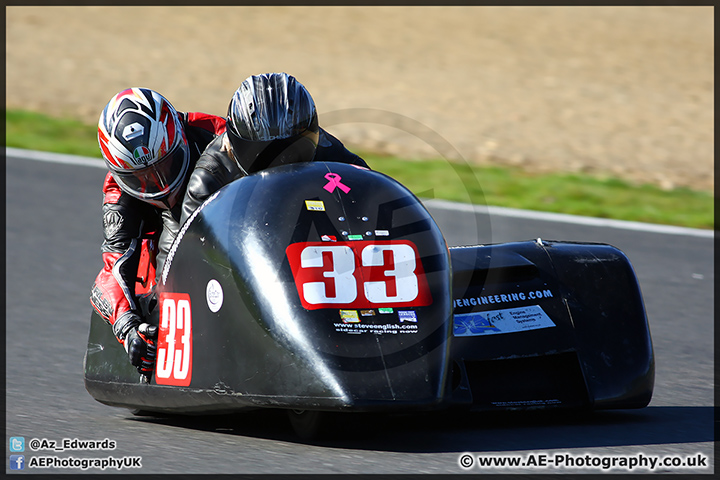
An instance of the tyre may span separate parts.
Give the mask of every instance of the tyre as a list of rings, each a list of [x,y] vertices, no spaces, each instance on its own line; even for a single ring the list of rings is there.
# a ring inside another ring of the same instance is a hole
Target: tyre
[[[333,421],[333,414],[328,412],[309,410],[287,410],[291,426],[298,437],[303,440],[316,440],[326,438],[332,433]]]

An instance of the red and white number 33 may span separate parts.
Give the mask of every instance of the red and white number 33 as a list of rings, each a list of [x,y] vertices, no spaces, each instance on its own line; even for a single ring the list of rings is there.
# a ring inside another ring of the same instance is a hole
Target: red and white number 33
[[[331,243],[323,242],[303,242],[290,245],[286,251],[302,304],[306,309],[333,308],[376,308],[386,306],[428,306],[432,301],[423,269],[415,245],[409,241],[360,241]]]
[[[159,300],[161,311],[160,327],[158,335],[156,371],[155,379],[158,384],[188,386],[192,376],[192,333],[191,304],[189,295],[181,293],[164,293],[160,293]]]

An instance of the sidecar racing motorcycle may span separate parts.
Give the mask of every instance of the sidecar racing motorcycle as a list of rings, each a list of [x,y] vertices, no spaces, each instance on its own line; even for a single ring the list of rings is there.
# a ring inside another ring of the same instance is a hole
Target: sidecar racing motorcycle
[[[654,380],[654,359],[646,312],[635,273],[625,254],[610,245],[539,240],[448,248],[440,229],[421,202],[406,188],[385,174],[341,163],[313,162],[276,167],[239,179],[213,194],[182,226],[156,284],[159,329],[155,375],[143,382],[109,327],[96,313],[92,314],[84,368],[86,390],[102,404],[149,412],[188,414],[230,413],[249,408],[284,408],[299,418],[318,412],[406,412],[462,408],[475,411],[519,409],[624,409],[645,407],[651,399]]]

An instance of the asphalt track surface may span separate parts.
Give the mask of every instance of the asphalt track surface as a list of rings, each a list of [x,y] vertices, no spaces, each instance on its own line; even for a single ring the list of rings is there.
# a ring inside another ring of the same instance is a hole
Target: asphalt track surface
[[[89,289],[100,267],[102,169],[82,165],[50,163],[17,158],[11,154],[6,161],[6,448],[9,470],[10,436],[25,437],[26,473],[101,473],[100,469],[29,469],[32,457],[80,458],[141,457],[141,469],[126,469],[121,473],[370,474],[555,473],[650,473],[644,468],[609,470],[561,466],[502,468],[459,467],[459,458],[466,452],[475,457],[494,458],[517,456],[530,463],[574,456],[576,465],[608,457],[698,459],[708,467],[684,468],[657,467],[653,472],[710,474],[714,468],[714,413],[713,236],[692,230],[666,233],[577,222],[558,221],[459,211],[440,202],[430,208],[450,244],[491,243],[540,238],[610,243],[624,251],[636,268],[647,309],[656,357],[656,381],[653,399],[646,409],[604,412],[589,416],[525,414],[455,416],[443,415],[351,419],[338,425],[338,439],[311,443],[296,439],[284,416],[272,411],[258,411],[223,417],[135,417],[125,410],[99,404],[84,390],[82,365],[90,317]],[[114,440],[116,448],[109,451],[30,451],[30,439]]]

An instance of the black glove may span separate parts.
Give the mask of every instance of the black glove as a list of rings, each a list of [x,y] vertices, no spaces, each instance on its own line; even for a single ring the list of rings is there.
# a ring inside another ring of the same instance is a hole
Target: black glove
[[[151,376],[154,369],[156,354],[156,349],[157,327],[146,323],[142,323],[140,317],[136,314],[132,312],[125,312],[113,325],[113,331],[116,336],[123,344],[127,353],[131,364],[137,368],[138,372],[146,376]]]
[[[149,377],[153,374],[156,357],[156,349],[157,327],[146,323],[142,323],[136,328],[131,329],[126,336],[125,345],[131,364],[137,368],[138,372]]]

